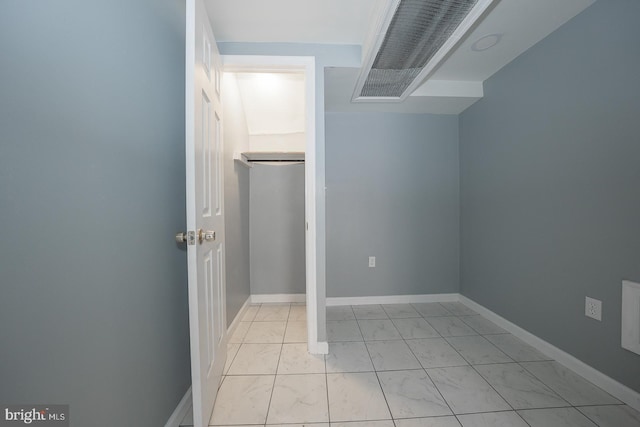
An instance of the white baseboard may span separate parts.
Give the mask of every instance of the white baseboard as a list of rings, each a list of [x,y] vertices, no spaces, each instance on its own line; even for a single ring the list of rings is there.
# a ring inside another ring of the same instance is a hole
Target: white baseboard
[[[234,318],[234,319],[231,324],[227,329],[227,335],[228,337],[232,336],[232,335],[240,322],[243,318],[248,308],[251,303],[251,297],[248,297],[247,299]]]
[[[187,414],[190,409],[191,411],[192,401],[192,390],[190,386],[189,388],[175,409],[166,423],[164,427],[179,427],[181,422]]]
[[[328,354],[329,347],[328,342],[317,342],[315,343],[309,343],[308,345],[308,349],[309,353],[314,354]]]
[[[255,304],[264,303],[302,303],[306,302],[306,294],[255,294],[251,296],[251,302]]]
[[[613,396],[635,409],[640,411],[640,394],[583,362],[571,355],[509,321],[490,310],[470,299],[464,296],[460,295],[459,300],[464,304],[520,339],[571,370],[604,390]]]
[[[413,295],[370,296],[358,297],[326,297],[326,306],[360,305],[377,304],[398,304],[417,303],[440,302],[454,302],[459,301],[459,294],[455,293],[448,294],[435,294]]]

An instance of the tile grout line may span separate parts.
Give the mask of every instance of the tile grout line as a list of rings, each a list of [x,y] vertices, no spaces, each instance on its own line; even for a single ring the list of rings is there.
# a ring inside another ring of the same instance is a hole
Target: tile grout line
[[[459,423],[460,424],[462,424],[457,417],[455,413],[446,399],[433,380],[430,376],[426,369],[423,367],[422,371],[423,370],[431,382],[438,393],[449,409],[451,413],[456,419]]]
[[[380,319],[383,320],[390,320],[392,324],[402,339],[396,341],[402,341],[403,341],[405,345],[409,348],[409,350],[414,357],[418,363],[422,368],[421,370],[423,370],[428,377],[431,382],[438,393],[449,409],[452,415],[453,415],[459,423],[460,421],[455,413],[452,409],[450,405],[444,397],[439,389],[429,374],[415,354],[407,342],[407,339],[402,335],[393,321],[393,320],[384,309],[384,307],[382,307],[383,310],[388,317],[386,318],[388,319]],[[453,349],[460,357],[468,363],[467,365],[462,365],[465,366],[472,366],[471,363],[454,348],[453,347],[446,338],[429,323],[426,318],[422,317],[421,318],[425,320],[429,326],[437,333],[440,338],[445,340]],[[376,377],[378,377],[378,380],[384,396],[388,406],[388,402],[378,376],[378,372],[400,371],[405,370],[414,370],[412,369],[400,369],[394,370],[378,371],[374,364],[374,372],[376,373]],[[364,343],[373,365],[373,361],[368,348],[367,342],[365,339]],[[471,329],[477,333],[471,336],[481,336],[475,329],[471,328]],[[389,410],[391,414],[393,422],[395,426],[395,420],[389,406]],[[450,317],[453,317],[459,318],[458,314]],[[440,306],[444,309],[447,310],[445,306]],[[511,408],[511,405],[505,400],[505,401]],[[380,340],[369,340],[372,341],[382,341]],[[442,317],[449,317],[451,316],[439,316]],[[395,341],[397,340],[385,340],[388,341]],[[502,397],[498,392],[498,394],[502,399]],[[486,380],[485,381],[493,388]],[[358,325],[360,328],[360,325],[358,321]],[[363,335],[363,340],[364,338],[364,333]],[[518,415],[518,417],[523,418]],[[422,313],[417,312],[420,314]],[[478,375],[480,375],[479,372]],[[435,338],[437,337],[432,337]],[[415,369],[418,370],[420,369]],[[497,394],[497,389],[496,392]]]
[[[452,414],[461,426],[462,424],[457,417],[455,413],[452,409],[449,403],[439,389],[425,368],[420,360],[413,351],[413,349],[409,345],[406,338],[401,334],[400,334],[402,338],[404,343],[409,349],[411,353],[418,362],[418,363],[429,379],[438,393],[449,409]],[[423,317],[421,317],[436,333],[440,338],[444,339],[438,331]],[[416,308],[412,306],[415,309]]]
[[[282,340],[280,348],[280,352],[278,356],[278,360],[276,364],[276,371],[274,377],[272,388],[267,408],[267,412],[265,416],[264,425],[267,425],[268,417],[271,407],[273,396],[275,389],[275,385],[278,375],[279,365],[282,354],[283,347],[284,343],[284,338],[286,334],[286,330],[288,325],[288,313],[287,318],[284,334],[283,332]]]
[[[491,363],[472,364],[454,348],[454,352],[455,351],[465,360],[469,364],[460,366],[468,366],[472,368],[497,394],[499,396],[512,408],[511,410],[499,411],[494,411],[480,412],[465,414],[459,414],[462,415],[481,414],[491,412],[512,412],[516,413],[519,417],[525,424],[529,425],[520,415],[518,411],[527,410],[561,409],[570,408],[577,410],[581,414],[588,418],[589,420],[594,421],[581,411],[579,411],[579,408],[584,407],[612,406],[629,406],[622,403],[624,402],[614,403],[592,404],[588,405],[573,405],[560,395],[546,383],[532,373],[520,364],[528,361],[519,361],[514,359],[507,354],[503,350],[490,340],[486,339],[486,335],[496,336],[494,335],[513,335],[508,332],[500,333],[491,333],[483,334],[464,321],[461,317],[468,316],[479,316],[484,319],[481,314],[456,314],[452,313],[448,316],[427,316],[430,317],[455,317],[459,319],[474,331],[476,333],[473,335],[464,335],[467,336],[478,336],[482,337],[487,341],[488,341],[502,353],[513,360],[511,362]],[[570,405],[568,406],[549,407],[531,408],[515,409],[504,398],[477,370],[475,366],[491,365],[493,364],[517,364],[521,367],[527,372],[531,374],[533,377],[567,403]],[[529,362],[553,362],[558,363],[553,359],[546,359],[544,360],[533,360]],[[444,337],[436,330],[440,338],[445,339],[446,342],[451,346],[450,342],[445,338],[457,338],[455,337]],[[425,317],[422,313],[418,312],[421,316],[429,325],[433,327],[428,321],[427,317]],[[408,345],[407,341],[415,338],[408,339],[402,336],[402,338]],[[396,326],[391,317],[387,318],[393,322],[395,327]],[[409,347],[414,356],[415,358],[415,353],[413,353],[413,350]],[[426,373],[426,368],[423,367],[423,369]],[[443,398],[448,406],[448,402]],[[387,311],[383,309],[388,316]],[[367,341],[363,339],[366,345]],[[436,389],[440,392],[438,388],[436,385]],[[485,319],[486,320],[490,321],[491,320]],[[453,414],[455,415],[457,419],[457,415]],[[377,373],[378,371],[374,371]]]
[[[596,426],[600,426],[600,424],[598,423],[588,415],[581,411],[577,408],[576,409],[577,411],[590,421],[594,423]],[[593,405],[596,406],[600,406],[598,405]]]
[[[568,403],[571,407],[575,408],[575,405],[574,405],[565,398],[555,391],[551,386],[546,383],[540,378],[526,368],[522,363],[532,363],[532,361],[525,361],[521,362],[517,362],[520,367],[527,373],[537,380],[563,400]],[[553,360],[551,361],[538,361],[540,362],[545,363],[552,362],[556,362]]]
[[[404,337],[397,328],[391,317],[389,317],[388,313],[381,304],[382,309],[387,316],[387,319],[379,319],[382,320],[390,320],[396,331],[400,335],[401,339],[396,341],[398,341],[402,340],[409,349],[411,353],[427,375],[442,398],[445,403],[449,408],[454,417],[457,419],[457,415],[451,409],[449,404],[440,391],[437,386],[433,381],[426,370],[413,351],[407,342],[407,338]],[[467,365],[462,365],[462,367],[472,367],[472,368],[497,394],[499,396],[504,400],[503,396],[499,393],[495,389],[488,381],[481,376],[473,366],[469,360],[468,360],[453,347],[446,338],[429,323],[427,318],[423,314],[416,310],[421,316],[420,318],[424,319],[431,328],[435,331],[439,338],[444,340],[462,359],[467,362]],[[359,319],[356,317],[356,322],[360,330],[366,348],[373,365],[373,362],[367,343],[373,341],[373,342],[380,341],[395,341],[394,339],[386,340],[366,340],[360,326],[359,320],[374,320],[372,319]],[[460,320],[460,315],[450,312],[450,315],[442,316],[432,316],[435,317],[455,317],[461,321],[472,330],[474,331],[474,335],[467,335],[470,336],[483,336],[479,332],[474,329],[469,325],[467,325],[461,318]],[[383,372],[385,371],[380,371],[374,366],[374,371],[379,382],[385,398],[385,401],[387,401],[386,396],[382,387],[378,376],[378,372]],[[505,403],[515,412],[512,406],[505,400]],[[440,305],[444,310],[448,311],[448,309],[438,303],[435,303]],[[385,370],[388,371],[401,371],[404,369],[398,369],[396,370]],[[410,304],[414,310],[416,309]],[[389,406],[389,410],[391,414],[390,406]],[[436,336],[431,338],[437,338]],[[448,337],[451,338],[456,338],[454,337]],[[499,348],[498,350],[502,352]],[[514,361],[513,363],[518,363]],[[391,413],[393,420],[393,415]]]
[[[325,355],[325,373],[327,381],[327,403],[329,410],[329,423],[332,423],[330,410],[329,395],[328,378],[327,359]],[[349,306],[350,309],[355,319],[355,313],[353,309],[353,306]],[[356,321],[357,326],[358,325],[358,329],[360,328]],[[362,336],[362,332],[360,331],[361,336]],[[328,336],[327,339],[328,341]],[[364,336],[363,339],[364,341]]]
[[[468,362],[468,365],[461,365],[464,366],[470,366],[502,399],[503,399],[512,410],[496,411],[491,411],[467,413],[458,415],[466,415],[481,414],[495,412],[514,412],[525,424],[530,425],[527,421],[523,419],[518,411],[520,411],[554,409],[573,409],[591,421],[595,423],[591,418],[578,409],[581,408],[607,406],[627,406],[623,402],[615,403],[592,404],[584,405],[574,405],[561,396],[552,388],[521,364],[530,361],[521,361],[503,362],[472,364],[452,346],[455,352],[459,354],[462,359]],[[570,406],[558,406],[550,407],[530,408],[514,409],[512,405],[496,390],[494,386],[485,379],[475,367],[476,366],[511,364],[515,363],[516,364],[535,379],[550,390]],[[417,357],[406,341],[422,339],[420,338],[405,338],[397,329],[397,327],[393,321],[394,319],[389,316],[387,311],[382,307],[383,311],[387,316],[387,320],[390,320],[396,330],[401,335],[399,340],[392,339],[382,340],[365,340],[358,320],[374,320],[372,319],[357,319],[353,310],[353,306],[349,306],[354,314],[354,319],[358,325],[358,329],[362,337],[362,340],[354,341],[340,341],[343,342],[362,342],[365,346],[371,362],[384,398],[392,418],[391,422],[396,425],[395,419],[392,414],[385,394],[378,376],[378,372],[386,372],[384,371],[380,371],[373,365],[373,361],[367,343],[369,342],[392,341],[398,341],[402,340],[409,348],[412,355],[417,359]],[[505,335],[503,334],[482,334],[461,319],[459,318],[464,315],[454,314],[451,316],[459,319],[477,333],[471,336],[479,336],[488,341],[501,352],[510,358],[512,357],[503,352],[504,351],[491,341],[487,339],[485,335]],[[331,422],[330,411],[328,381],[327,358],[324,356],[325,377],[325,381],[327,389],[327,407],[329,415],[329,422]],[[279,362],[281,360],[284,342],[284,336],[281,345],[281,349],[276,372],[276,376],[282,374],[278,374]],[[547,360],[534,360],[529,362],[540,362],[538,363],[550,362],[559,363],[551,358]],[[449,408],[451,410],[450,406],[434,382],[436,389]],[[422,366],[422,370],[428,375],[429,379],[433,382],[426,369],[418,359],[418,363]],[[436,329],[439,338],[444,339],[447,344],[451,345],[445,336],[444,338]],[[289,312],[285,329],[285,335],[290,319],[290,310]],[[425,321],[431,326],[432,326],[422,314],[418,312]],[[396,371],[407,370],[405,369],[398,369],[394,370],[385,370],[388,371]],[[459,422],[458,416],[451,411],[453,415]],[[240,348],[244,343],[244,338],[243,342],[239,344],[238,353]],[[402,317],[396,319],[411,319]],[[435,316],[438,317],[450,317],[448,316]],[[273,396],[273,390],[272,388],[271,399]],[[271,405],[271,400],[270,398],[269,409]],[[463,316],[470,316],[472,315],[466,314]],[[510,335],[507,331],[505,334]],[[425,417],[417,417],[421,419]],[[455,337],[448,337],[449,338],[457,338]],[[237,357],[237,352],[234,358]],[[482,317],[481,315],[477,314],[478,316]],[[256,320],[249,322],[252,323]]]
[[[329,399],[329,394],[328,377],[327,364],[327,360],[326,355],[323,355],[324,360],[324,364],[325,384],[326,388],[327,408],[327,415],[329,426],[331,422],[331,413]]]
[[[496,393],[511,409],[509,412],[513,411],[517,416],[525,422],[528,426],[530,424],[524,420],[515,410],[511,404],[495,389],[496,388],[480,374],[471,362],[462,355],[444,336],[443,338],[453,349],[457,353],[461,356],[463,360],[467,361],[469,367],[475,371]],[[464,322],[464,320],[460,319],[462,322],[468,326],[478,334],[478,336],[483,336],[472,327]],[[459,418],[457,413],[456,415],[452,410],[457,421],[462,425],[462,423]],[[438,388],[434,381],[434,384],[439,392]],[[460,318],[457,315],[456,318]],[[426,375],[429,375],[428,371]],[[465,414],[459,414],[462,415],[467,415]],[[495,412],[494,410],[490,412]],[[444,400],[444,395],[443,398]]]
[[[558,362],[554,360],[546,361],[527,361],[517,362],[524,370],[535,378],[551,390],[568,403],[574,408],[592,406],[616,406],[625,405],[625,403],[620,401],[594,384],[585,379],[581,376],[577,374],[579,378],[583,379],[585,381],[589,384],[595,387],[600,391],[605,394],[618,401],[619,403],[590,404],[584,405],[575,405],[569,401],[569,400],[562,396],[553,388],[525,366],[521,363],[549,363],[551,362],[564,366]]]
[[[509,407],[513,410],[513,408],[495,389],[488,381],[477,372],[469,360],[468,360],[456,349],[455,349],[447,339],[429,323],[425,317],[425,320],[456,353],[464,360],[469,364],[464,366],[470,366],[493,390],[505,401]],[[452,409],[449,403],[442,394],[437,385],[433,380],[426,369],[423,365],[423,369],[444,401],[448,405],[449,409],[458,422],[462,425],[462,423],[458,417],[458,415]],[[477,333],[477,336],[482,336],[474,329],[469,325],[468,326]],[[416,359],[417,357],[409,345],[409,348]],[[445,310],[449,310],[448,309],[440,304]],[[466,323],[461,319],[460,320],[466,325]],[[405,339],[405,343],[408,347],[408,344]],[[422,367],[422,363],[418,360],[418,361]],[[456,319],[460,316],[455,315]],[[522,418],[519,414],[517,415]]]
[[[385,393],[383,388],[375,366],[368,347],[365,340],[364,344],[374,370],[374,374],[379,385],[382,394],[388,409],[392,422],[395,426],[394,416],[392,412]],[[364,335],[361,330],[359,322],[356,322],[360,331],[362,336],[364,341]],[[353,305],[352,308],[353,311]],[[355,315],[355,310],[354,313]]]
[[[571,403],[561,396],[545,383],[539,379],[518,362],[514,362],[527,373],[530,375],[541,384],[554,394],[560,399],[568,404],[568,406],[560,406],[546,407],[549,408],[558,408],[575,407]],[[474,367],[474,370],[488,383],[493,387],[485,377]],[[502,363],[495,363],[491,364],[478,365],[480,366],[499,365]],[[523,408],[519,410],[536,409],[544,409],[544,407],[539,408]],[[501,397],[506,401],[506,399],[496,390]]]
[[[378,372],[390,372],[408,370],[421,370],[425,372],[431,382],[438,393],[449,409],[453,417],[455,417],[457,421],[461,424],[457,416],[434,382],[428,373],[411,348],[407,342],[407,338],[402,335],[398,329],[397,331],[397,326],[393,320],[395,318],[391,318],[386,310],[382,306],[382,308],[387,316],[387,319],[381,319],[384,320],[390,320],[394,327],[401,337],[401,339],[397,341],[403,341],[420,366],[421,366],[421,369],[403,369],[387,370],[379,371],[374,367],[375,372],[377,377]],[[422,314],[418,312],[421,316],[420,319],[424,319],[430,327],[434,330],[438,337],[429,337],[432,338],[440,338],[445,340],[453,349],[458,355],[469,364],[461,366],[471,366],[471,362],[470,362],[451,345],[448,340],[429,323],[426,318],[422,316]],[[469,325],[468,325],[473,331],[477,333],[469,336],[483,336],[479,332],[474,329]],[[440,317],[454,317],[459,319],[459,315],[454,314],[451,316],[437,316]],[[406,318],[396,318],[399,319],[412,319],[417,317]],[[395,426],[395,420],[392,413],[392,420]],[[368,351],[367,341],[365,341],[365,346]],[[410,338],[413,339],[422,339],[420,338]],[[395,341],[397,340],[385,340],[388,341]],[[448,310],[444,306],[443,309]],[[430,339],[428,338],[421,338],[424,339]],[[419,418],[424,418],[422,417],[416,417]],[[383,393],[384,395],[384,388]],[[386,394],[385,399],[386,401]]]
[[[500,349],[488,340],[483,336],[479,334],[478,336],[482,338],[486,341],[493,345],[499,352],[509,359],[509,361],[500,362],[478,363],[473,363],[468,359],[459,351],[452,344],[447,338],[465,338],[465,336],[459,337],[443,337],[448,344],[458,352],[463,359],[468,362],[469,365],[485,365],[498,364],[519,363],[514,360]]]
[[[451,344],[447,338],[457,338],[455,337],[447,337],[441,336],[462,358],[464,360],[469,364],[465,366],[470,366],[497,394],[499,396],[512,408],[511,410],[517,414],[528,426],[530,424],[524,420],[517,411],[498,391],[487,379],[483,377],[480,373],[474,366],[480,365],[505,364],[517,364],[523,369],[527,372],[529,372],[525,367],[521,365],[519,361],[517,361],[507,354],[501,349],[477,330],[467,323],[460,317],[467,316],[471,316],[471,314],[457,314],[452,312],[453,316],[457,318],[470,328],[475,331],[477,335],[472,336],[479,336],[483,338],[496,348],[499,351],[507,357],[513,361],[511,362],[496,363],[480,364],[475,364],[471,363],[471,361],[466,358]],[[535,378],[539,380],[542,384],[550,390],[567,403],[571,404],[559,395],[551,387],[546,384],[541,380],[531,373],[530,374]],[[502,334],[486,334],[489,335],[504,335]],[[424,319],[433,327],[426,318]],[[444,310],[448,310],[447,308],[443,306]],[[477,315],[483,317],[479,314],[475,314]],[[566,409],[566,406],[562,407]],[[532,409],[531,407],[526,409]],[[491,320],[485,319],[486,320],[490,321]],[[544,409],[543,407],[539,409]],[[436,387],[437,390],[437,384]],[[426,368],[425,371],[426,373]],[[445,401],[446,403],[446,398]],[[456,417],[457,419],[457,414]],[[443,397],[444,400],[444,396]]]

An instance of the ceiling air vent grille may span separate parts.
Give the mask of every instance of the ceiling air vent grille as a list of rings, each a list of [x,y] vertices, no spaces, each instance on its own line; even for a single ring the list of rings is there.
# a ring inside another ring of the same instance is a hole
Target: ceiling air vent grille
[[[400,0],[391,18],[387,17],[387,27],[376,41],[363,70],[354,94],[354,100],[359,101],[375,98],[386,101],[393,100],[402,100],[426,77],[453,47],[494,0]]]

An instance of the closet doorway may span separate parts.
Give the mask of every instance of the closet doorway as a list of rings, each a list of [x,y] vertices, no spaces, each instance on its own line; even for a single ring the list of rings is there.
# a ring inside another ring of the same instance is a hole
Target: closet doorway
[[[326,345],[318,343],[318,296],[316,282],[316,148],[315,57],[299,57],[227,55],[223,57],[225,80],[236,86],[239,102],[235,102],[243,111],[240,122],[245,121],[247,129],[246,142],[231,147],[235,163],[250,168],[250,197],[251,295],[259,295],[259,302],[306,302],[308,347],[311,353],[326,353]]]

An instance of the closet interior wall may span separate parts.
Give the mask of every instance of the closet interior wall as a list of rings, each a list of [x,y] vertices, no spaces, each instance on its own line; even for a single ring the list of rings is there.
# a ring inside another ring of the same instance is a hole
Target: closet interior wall
[[[236,79],[234,73],[225,73],[222,81],[223,109],[224,121],[223,132],[224,154],[224,198],[226,254],[225,252],[227,324],[231,324],[250,295],[250,208],[249,195],[250,169],[234,160],[234,153],[249,150],[249,137],[245,112]]]
[[[228,321],[232,321],[248,295],[291,294],[304,294],[306,290],[305,251],[305,163],[285,162],[253,162],[251,166],[234,160],[243,152],[305,152],[304,114],[298,115],[304,108],[304,95],[300,96],[298,89],[304,90],[304,75],[278,74],[225,73],[224,99],[225,129],[225,208],[226,212]]]
[[[251,293],[255,295],[270,294],[305,294],[305,196],[304,163],[255,163],[250,172],[250,207]]]

